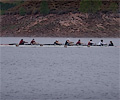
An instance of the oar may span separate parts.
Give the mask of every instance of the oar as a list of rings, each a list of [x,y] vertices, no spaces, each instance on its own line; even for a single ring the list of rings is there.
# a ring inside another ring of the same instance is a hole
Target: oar
[[[43,45],[65,45],[63,44],[40,44]]]
[[[12,43],[10,44],[0,44],[1,45],[17,45],[17,43]]]
[[[0,44],[1,45],[10,45],[8,44]]]

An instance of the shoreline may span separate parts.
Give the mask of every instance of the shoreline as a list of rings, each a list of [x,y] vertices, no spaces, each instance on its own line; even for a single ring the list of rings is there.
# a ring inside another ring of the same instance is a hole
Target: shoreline
[[[31,38],[116,38],[117,39],[118,38],[119,40],[120,37],[43,37],[31,36],[0,36],[0,38],[18,38],[22,37]]]

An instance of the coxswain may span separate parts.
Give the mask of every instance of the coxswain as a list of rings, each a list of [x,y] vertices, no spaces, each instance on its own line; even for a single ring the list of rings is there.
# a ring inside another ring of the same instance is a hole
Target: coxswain
[[[114,45],[112,41],[110,41],[109,46],[114,46]]]

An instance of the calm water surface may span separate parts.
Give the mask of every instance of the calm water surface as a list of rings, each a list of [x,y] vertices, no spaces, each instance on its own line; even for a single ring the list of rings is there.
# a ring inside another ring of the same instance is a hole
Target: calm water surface
[[[118,47],[108,48],[110,47],[90,48],[16,48],[0,47],[0,73],[1,71],[0,78],[0,86],[1,84],[0,90],[1,100],[119,100],[120,91],[119,86],[119,80],[120,80],[119,76],[120,58],[119,53],[120,55],[120,50]],[[36,41],[40,43],[53,43],[57,39],[64,44],[66,38],[35,38]],[[93,38],[92,37],[93,41],[97,43],[102,39],[108,44],[111,39],[115,45],[119,47],[119,38]],[[1,42],[6,44],[13,43],[18,43],[21,38],[14,38],[0,38]],[[91,38],[81,38],[81,42],[87,43]],[[25,37],[24,36],[23,40],[30,42],[33,38]],[[80,38],[70,38],[71,41],[75,42]]]

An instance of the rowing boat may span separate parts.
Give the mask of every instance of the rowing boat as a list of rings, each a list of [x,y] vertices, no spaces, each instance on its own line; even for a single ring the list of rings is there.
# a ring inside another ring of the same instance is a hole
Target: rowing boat
[[[49,48],[54,47],[55,49],[55,47],[59,48],[59,47],[72,48],[77,48],[88,47],[86,48],[91,47],[117,47],[115,46],[110,46],[106,45],[102,46],[94,45],[95,46],[83,45],[75,45],[75,44],[71,46],[67,46],[63,44],[61,45],[47,44],[39,44],[35,45],[27,44],[23,45],[13,44],[0,44],[0,47],[34,47],[32,48],[39,47],[44,47],[48,48],[51,47]]]

